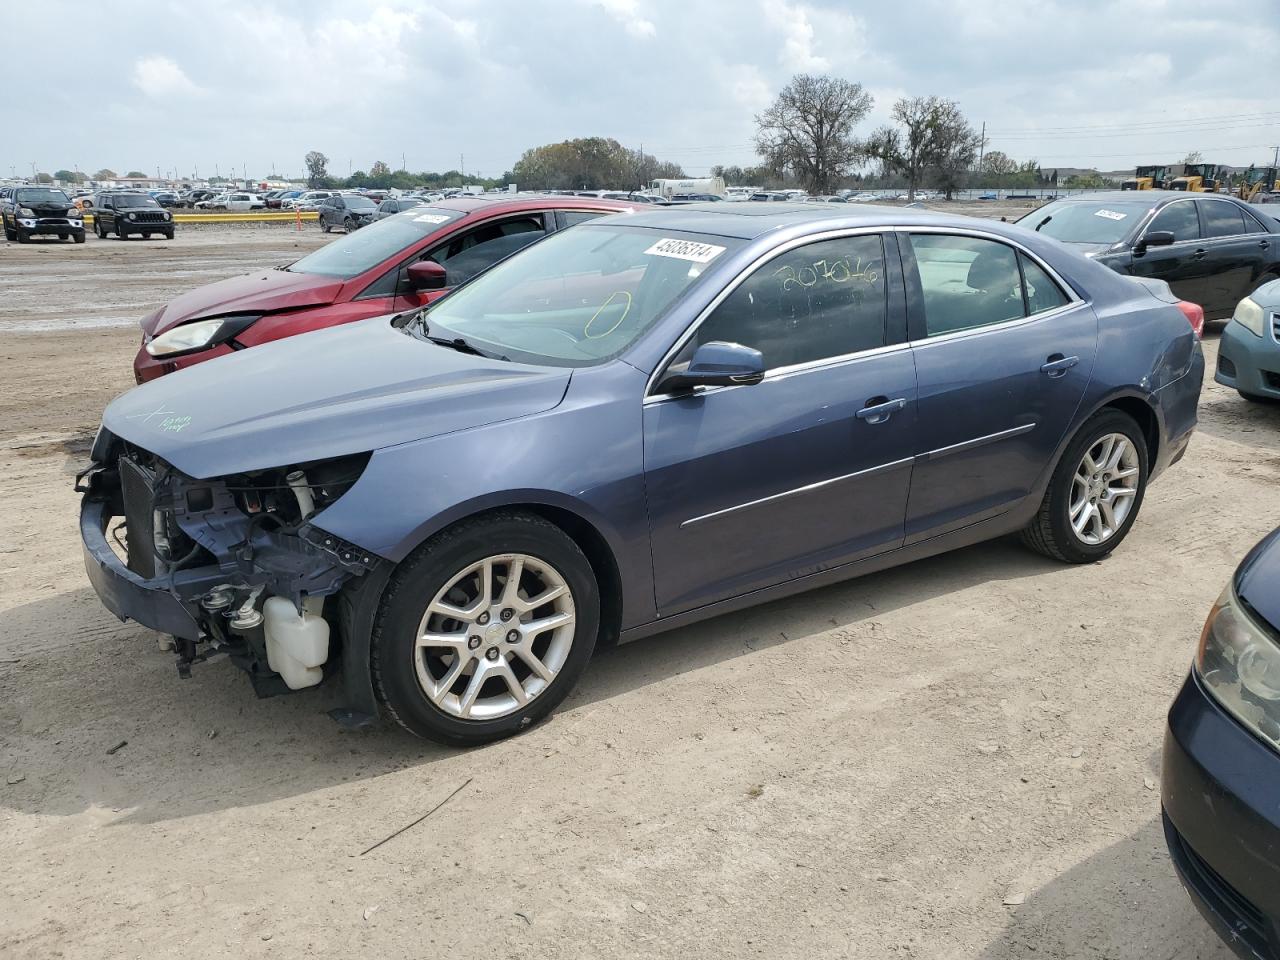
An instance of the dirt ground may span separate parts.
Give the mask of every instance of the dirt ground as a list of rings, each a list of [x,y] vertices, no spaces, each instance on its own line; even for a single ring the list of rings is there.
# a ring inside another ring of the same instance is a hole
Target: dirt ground
[[[291,232],[183,232],[177,241],[0,246],[0,706],[0,956],[5,958],[424,957],[1149,958],[1228,958],[1177,885],[1159,830],[1158,773],[1164,713],[1185,673],[1205,614],[1244,551],[1279,521],[1280,409],[1256,407],[1208,382],[1190,454],[1152,487],[1131,536],[1112,558],[1091,567],[1061,566],[1000,540],[645,640],[597,656],[574,694],[548,721],[507,742],[465,753],[425,744],[393,730],[347,735],[324,714],[338,702],[333,688],[256,701],[245,677],[225,661],[200,666],[183,682],[149,630],[113,620],[88,587],[80,556],[72,478],[106,402],[130,385],[136,327],[16,333],[29,319],[136,317],[174,292],[228,273],[297,256]],[[457,791],[432,816],[369,853],[360,853]],[[1216,331],[1205,342],[1212,368]]]

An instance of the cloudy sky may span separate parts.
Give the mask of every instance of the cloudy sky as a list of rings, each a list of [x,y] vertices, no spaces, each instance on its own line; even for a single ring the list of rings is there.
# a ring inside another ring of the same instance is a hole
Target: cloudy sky
[[[0,64],[7,132],[0,140],[0,175],[64,168],[223,173],[300,174],[309,149],[327,153],[333,174],[368,168],[377,159],[415,171],[456,167],[494,177],[509,169],[526,147],[578,136],[607,135],[703,174],[713,164],[753,163],[753,119],[794,72],[829,73],[862,83],[876,98],[865,131],[885,120],[896,97],[936,93],[956,99],[976,127],[986,121],[991,149],[1054,166],[1128,167],[1140,162],[1175,162],[1197,149],[1210,161],[1240,165],[1269,159],[1280,138],[1280,16],[1263,16],[1275,0],[1219,0],[1207,5],[1144,0],[1056,3],[917,0],[907,3],[799,0],[190,0],[95,3],[47,0],[37,4],[10,4],[4,15],[5,54]]]

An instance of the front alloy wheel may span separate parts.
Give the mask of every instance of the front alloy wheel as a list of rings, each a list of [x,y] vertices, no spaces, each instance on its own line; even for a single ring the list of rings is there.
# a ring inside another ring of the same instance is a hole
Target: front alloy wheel
[[[480,744],[514,734],[547,715],[565,697],[590,658],[599,628],[600,602],[594,570],[577,543],[559,527],[538,516],[521,512],[501,512],[464,521],[433,537],[400,564],[384,590],[370,639],[371,667],[376,690],[387,714],[416,735],[459,747]]]
[[[415,668],[422,691],[437,707],[460,719],[491,719],[509,715],[530,703],[548,688],[565,664],[572,647],[576,621],[573,598],[562,575],[545,561],[521,553],[490,556],[463,569],[441,588],[428,607],[418,630]]]

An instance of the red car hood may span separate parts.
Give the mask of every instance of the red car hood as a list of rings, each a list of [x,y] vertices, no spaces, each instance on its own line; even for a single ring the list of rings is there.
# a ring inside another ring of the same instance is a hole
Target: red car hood
[[[177,297],[142,320],[143,331],[152,336],[192,319],[238,313],[263,313],[329,304],[336,298],[344,283],[342,279],[270,269],[234,277],[199,287]]]

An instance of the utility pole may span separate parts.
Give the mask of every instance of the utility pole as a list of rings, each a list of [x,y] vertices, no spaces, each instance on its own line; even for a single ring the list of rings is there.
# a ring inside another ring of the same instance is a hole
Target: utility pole
[[[406,158],[404,152],[402,152],[402,166],[401,168],[402,172],[406,172]]]
[[[465,185],[465,158],[464,154],[460,153],[460,169],[461,177],[463,181],[463,185]]]
[[[985,121],[983,121],[980,137],[980,152],[978,164],[978,172],[981,173],[983,159],[985,151]]]

